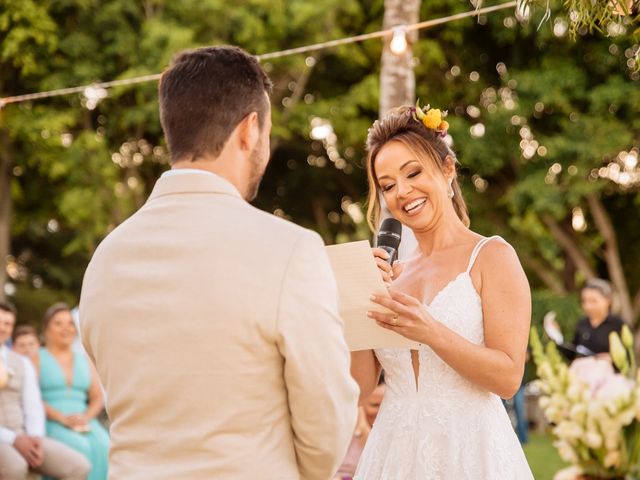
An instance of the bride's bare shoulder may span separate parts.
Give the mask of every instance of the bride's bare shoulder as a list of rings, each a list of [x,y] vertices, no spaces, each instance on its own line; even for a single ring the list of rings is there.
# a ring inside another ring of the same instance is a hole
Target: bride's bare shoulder
[[[484,279],[493,278],[500,278],[506,281],[516,281],[519,279],[526,281],[526,276],[515,248],[510,244],[501,238],[495,238],[485,243],[479,253],[474,266],[477,271],[479,271]]]
[[[513,246],[501,237],[490,237],[488,241],[483,246],[478,255],[478,261],[483,263],[500,262],[510,262],[515,261],[519,264],[518,254]]]

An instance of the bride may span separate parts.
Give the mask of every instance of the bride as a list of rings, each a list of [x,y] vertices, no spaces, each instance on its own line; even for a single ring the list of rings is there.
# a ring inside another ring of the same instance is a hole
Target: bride
[[[369,217],[371,226],[379,226],[382,196],[391,214],[414,232],[419,247],[406,261],[391,268],[386,262],[387,253],[380,249],[373,250],[385,281],[391,282],[391,299],[371,297],[373,301],[390,309],[393,313],[368,312],[373,322],[419,343],[418,350],[391,348],[354,352],[352,356],[352,373],[360,385],[362,400],[375,388],[382,368],[385,372],[386,394],[357,469],[355,480],[528,480],[534,478],[500,399],[513,397],[519,386],[523,375],[531,311],[531,301],[528,283],[514,249],[499,237],[485,238],[470,230],[466,207],[456,177],[456,157],[444,140],[448,126],[438,109],[402,107],[373,124],[368,136]]]

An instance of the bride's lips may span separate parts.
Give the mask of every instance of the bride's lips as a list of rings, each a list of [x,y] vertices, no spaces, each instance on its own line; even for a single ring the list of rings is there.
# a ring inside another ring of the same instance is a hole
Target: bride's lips
[[[426,197],[421,197],[406,203],[402,208],[402,209],[408,216],[412,216],[416,215],[421,212],[424,208],[427,202],[428,198]]]

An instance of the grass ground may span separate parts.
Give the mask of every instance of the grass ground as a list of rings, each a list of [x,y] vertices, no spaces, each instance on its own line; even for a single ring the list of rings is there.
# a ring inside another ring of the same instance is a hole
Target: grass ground
[[[529,442],[523,447],[534,476],[535,480],[552,480],[555,473],[566,466],[559,456],[552,444],[552,440],[550,436],[545,434],[530,434]]]

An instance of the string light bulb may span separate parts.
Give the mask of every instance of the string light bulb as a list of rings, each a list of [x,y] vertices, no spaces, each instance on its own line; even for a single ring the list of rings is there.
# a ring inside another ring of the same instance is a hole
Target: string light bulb
[[[89,86],[84,89],[83,94],[85,101],[85,107],[90,110],[94,110],[97,106],[100,101],[108,96],[108,93],[106,89],[101,87],[95,86]]]
[[[126,86],[160,80],[162,74],[159,73],[135,77],[102,82],[96,84],[63,88],[0,98],[0,109],[10,104],[19,103],[73,94],[82,93],[89,87],[107,89],[119,86]],[[380,39],[388,37],[388,30],[382,30],[334,40],[262,54],[255,56],[260,62],[267,60],[316,51],[359,42],[376,38]],[[416,23],[409,25],[412,31],[429,28],[465,18],[476,17],[497,11],[516,7],[517,1],[513,0],[502,4],[488,7],[479,8],[466,12]]]
[[[311,138],[315,140],[326,140],[333,132],[333,128],[331,124],[326,120],[316,117],[311,120],[311,126],[312,128],[310,134]]]
[[[401,55],[405,53],[407,49],[408,45],[406,33],[406,25],[395,26],[392,30],[393,34],[392,39],[390,43],[390,49],[393,54],[397,55]]]
[[[576,232],[582,232],[586,231],[587,227],[587,223],[584,214],[583,210],[579,207],[575,207],[572,211],[572,227]]]

